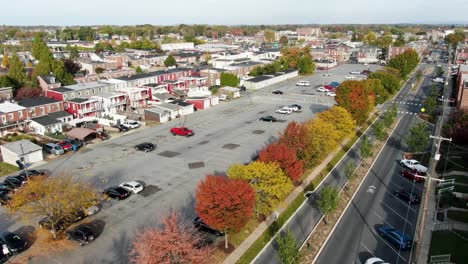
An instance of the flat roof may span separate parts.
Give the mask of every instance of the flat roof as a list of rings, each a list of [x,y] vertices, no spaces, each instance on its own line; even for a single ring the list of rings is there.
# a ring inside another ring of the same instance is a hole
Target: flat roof
[[[257,76],[259,77],[255,77],[251,79],[246,80],[244,81],[253,82],[259,82],[270,79],[273,77],[265,76]]]
[[[92,96],[92,97],[109,98],[121,96],[126,96],[126,94],[122,92],[106,92],[99,94]]]
[[[90,82],[88,83],[83,83],[71,85],[65,86],[63,87],[65,88],[73,90],[79,90],[96,88],[108,86],[109,85],[108,83],[98,82]]]
[[[0,113],[7,113],[14,112],[26,109],[26,108],[17,104],[16,104],[9,102],[2,102],[4,103],[0,103]]]
[[[27,154],[40,150],[42,150],[42,147],[33,143],[29,140],[25,139],[13,142],[2,145],[2,147],[7,149],[13,152],[19,156],[22,156],[22,153]]]

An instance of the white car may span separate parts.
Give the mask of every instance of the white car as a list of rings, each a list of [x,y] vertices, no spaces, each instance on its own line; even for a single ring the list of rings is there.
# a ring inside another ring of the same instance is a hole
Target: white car
[[[318,89],[317,87],[317,91],[322,92],[328,92],[329,90],[323,87],[319,87]]]
[[[330,91],[326,93],[327,96],[336,97],[336,93],[331,91]]]
[[[354,76],[345,76],[344,79],[346,79],[350,80],[354,79]]]
[[[88,216],[90,216],[96,214],[98,211],[99,213],[99,207],[97,206],[92,206],[90,207],[85,210],[85,214]]]
[[[144,188],[141,184],[135,181],[129,181],[131,182],[126,182],[119,185],[119,187],[126,189],[126,190],[131,192],[135,194],[136,194],[142,191]]]
[[[360,75],[362,73],[359,71],[351,71],[350,74],[356,75]]]
[[[323,76],[331,76],[333,74],[328,73],[324,73]]]
[[[293,105],[288,105],[290,106],[284,106],[283,109],[293,111],[291,112],[295,112],[299,111],[299,108],[298,107]]]
[[[130,129],[134,129],[140,127],[140,123],[136,121],[132,120],[128,120],[126,121],[122,124],[122,125]]]
[[[275,111],[276,113],[281,114],[288,114],[288,115],[292,113],[292,110],[288,109],[281,108],[283,109],[279,109]]]
[[[419,172],[425,173],[428,171],[427,167],[424,166],[419,163],[419,161],[412,159],[403,159],[400,161],[400,165],[401,165],[408,168],[413,170],[413,169]]]
[[[381,259],[376,257],[372,257],[372,258],[367,259],[365,263],[366,264],[389,264],[389,263],[384,261]]]
[[[296,83],[296,86],[310,86],[310,82],[308,81],[300,81]]]

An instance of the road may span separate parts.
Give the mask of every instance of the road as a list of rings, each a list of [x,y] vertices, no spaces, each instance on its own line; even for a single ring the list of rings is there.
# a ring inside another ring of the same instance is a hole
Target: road
[[[392,192],[402,187],[406,189],[411,188],[415,193],[420,194],[422,186],[414,185],[399,175],[400,169],[397,162],[401,157],[404,148],[402,138],[405,134],[408,127],[418,119],[416,115],[421,109],[422,90],[428,89],[420,89],[418,94],[414,95],[410,94],[411,84],[415,81],[413,76],[394,100],[384,105],[380,110],[386,110],[392,103],[397,105],[399,115],[402,119],[393,136],[385,147],[355,199],[352,206],[347,211],[342,222],[349,220],[346,224],[340,224],[341,230],[337,229],[321,255],[317,263],[343,263],[343,261],[354,263],[356,249],[351,251],[351,247],[360,246],[361,235],[367,236],[362,238],[367,241],[367,237],[371,238],[376,228],[369,224],[373,221],[367,221],[367,217],[372,218],[377,223],[388,223],[392,224],[398,222],[406,223],[405,232],[412,234],[414,229],[414,223],[417,219],[418,205],[409,207],[393,196]],[[359,154],[360,140],[354,146],[324,181],[299,209],[282,230],[289,229],[294,235],[298,244],[302,244],[320,219],[321,214],[315,203],[322,188],[330,185],[341,188],[345,183],[344,167],[350,160],[356,164],[360,158]],[[277,244],[273,240],[255,259],[254,263],[280,263],[277,254]],[[423,86],[426,87],[432,85],[428,77],[424,79]],[[363,235],[360,231],[366,226],[369,231]],[[375,189],[373,193],[367,192],[368,187]],[[374,207],[374,203],[380,207],[373,210],[368,210]],[[362,209],[353,214],[356,206]],[[427,65],[422,65],[421,68],[432,67]],[[366,134],[372,136],[370,129]],[[407,221],[401,221],[402,217]],[[397,224],[396,227],[404,227]],[[406,260],[408,257],[404,254]]]

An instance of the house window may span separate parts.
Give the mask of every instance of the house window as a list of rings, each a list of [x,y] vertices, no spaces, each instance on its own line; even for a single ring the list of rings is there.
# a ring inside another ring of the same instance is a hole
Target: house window
[[[1,117],[2,123],[6,123],[6,118],[3,114]]]
[[[51,106],[49,104],[47,107],[48,112],[52,111],[51,110]]]
[[[12,114],[11,112],[8,116],[9,120],[13,120],[14,118],[13,112]]]
[[[23,113],[24,112],[20,111],[17,113],[19,114],[19,118],[23,118]]]
[[[44,107],[40,107],[41,113],[43,116],[45,114],[45,110]]]
[[[72,109],[75,110],[75,104],[72,104]]]
[[[81,92],[78,92],[78,96],[81,96]]]
[[[67,99],[67,95],[63,95],[63,98],[64,100]]]

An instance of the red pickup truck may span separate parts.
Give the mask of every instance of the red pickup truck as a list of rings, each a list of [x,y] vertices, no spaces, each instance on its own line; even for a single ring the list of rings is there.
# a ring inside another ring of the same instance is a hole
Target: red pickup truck
[[[174,136],[177,135],[189,137],[194,135],[194,132],[186,127],[173,127],[175,128],[171,128],[170,131]]]

